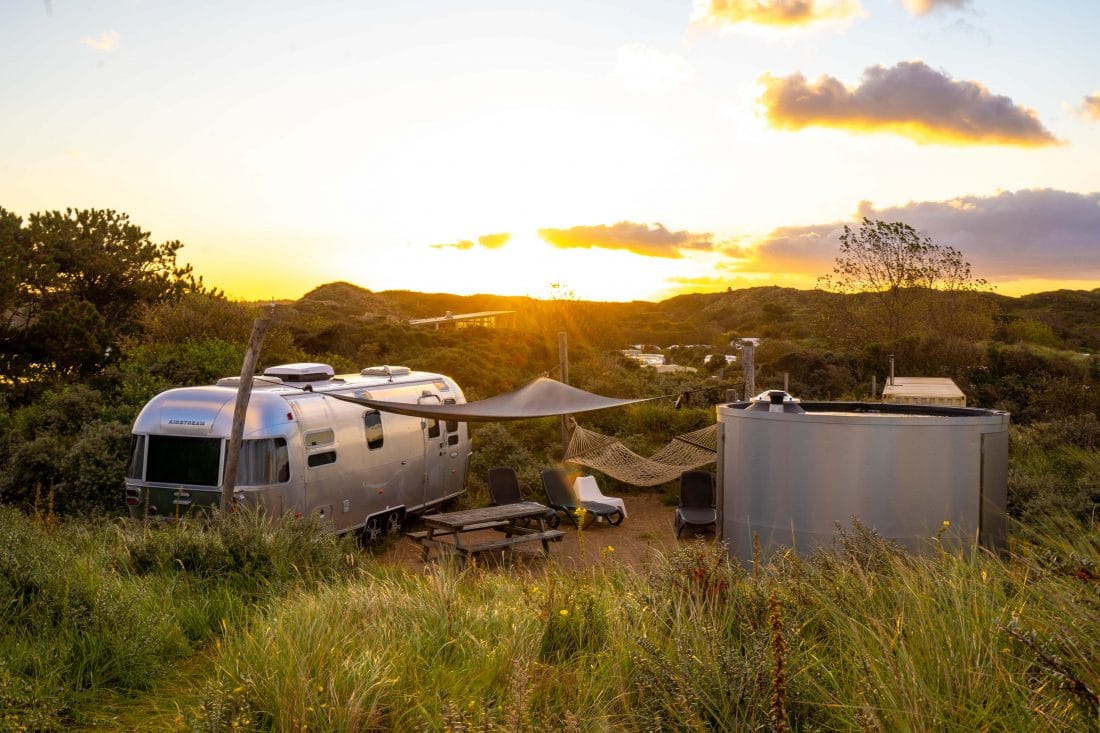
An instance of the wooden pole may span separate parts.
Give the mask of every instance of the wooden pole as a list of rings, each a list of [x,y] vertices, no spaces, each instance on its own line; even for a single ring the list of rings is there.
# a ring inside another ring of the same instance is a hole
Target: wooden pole
[[[564,384],[569,384],[569,369],[568,344],[567,331],[558,331],[559,361],[560,381]],[[563,451],[563,458],[568,450],[569,440],[569,415],[562,415],[560,419],[561,421],[561,428]]]
[[[266,315],[254,321],[241,372],[234,412],[230,438],[226,456],[222,487],[221,509],[224,513],[230,509],[237,475],[245,418],[253,382],[253,377],[263,341],[270,324],[274,309],[273,301]]]
[[[756,395],[755,374],[755,365],[754,354],[755,344],[750,340],[747,339],[742,341],[742,364],[744,376],[745,388],[745,399],[750,400]]]

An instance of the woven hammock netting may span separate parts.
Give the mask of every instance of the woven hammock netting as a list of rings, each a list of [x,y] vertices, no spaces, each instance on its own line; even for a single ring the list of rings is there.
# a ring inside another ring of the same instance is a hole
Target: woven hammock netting
[[[638,486],[654,486],[678,479],[682,472],[701,467],[716,461],[717,449],[717,424],[676,437],[647,459],[631,451],[617,439],[575,426],[564,460],[594,469],[625,483]]]

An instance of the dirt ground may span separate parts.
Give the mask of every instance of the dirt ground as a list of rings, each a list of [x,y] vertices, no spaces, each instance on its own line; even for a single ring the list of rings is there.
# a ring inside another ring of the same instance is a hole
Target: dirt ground
[[[559,527],[565,534],[561,541],[550,543],[550,562],[569,568],[580,568],[611,558],[634,569],[643,569],[657,553],[667,553],[679,544],[693,541],[697,535],[686,529],[678,541],[673,528],[675,507],[664,504],[660,494],[632,494],[625,497],[627,516],[620,525],[613,527],[601,522],[589,523],[580,533],[563,517]],[[477,556],[477,564],[488,567],[505,566],[541,567],[545,561],[539,543],[526,543],[520,546],[492,553],[482,553]],[[422,570],[426,566],[421,557],[420,546],[412,540],[402,536],[375,556],[380,563],[397,565],[413,570]],[[490,530],[470,534],[471,540],[499,538],[500,534]],[[440,552],[433,549],[428,563],[439,562]],[[408,532],[421,528],[417,522],[405,528]],[[703,533],[703,537],[713,539],[713,533]]]

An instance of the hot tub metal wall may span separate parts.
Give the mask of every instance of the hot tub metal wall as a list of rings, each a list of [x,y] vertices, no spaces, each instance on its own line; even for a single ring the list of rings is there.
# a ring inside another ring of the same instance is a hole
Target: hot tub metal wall
[[[1008,414],[991,410],[939,408],[934,415],[918,414],[910,407],[899,414],[894,406],[845,404],[828,413],[829,403],[804,403],[806,414],[746,411],[747,402],[717,407],[724,440],[719,454],[722,483],[722,531],[731,555],[747,562],[752,559],[754,532],[766,554],[780,547],[796,547],[801,553],[832,543],[837,524],[850,527],[853,518],[914,552],[931,548],[938,534],[945,543],[967,542],[978,536],[983,546],[1003,550],[1006,533]]]

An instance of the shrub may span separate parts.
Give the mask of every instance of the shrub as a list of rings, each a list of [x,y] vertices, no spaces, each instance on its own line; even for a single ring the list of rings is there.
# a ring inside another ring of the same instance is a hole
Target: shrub
[[[60,463],[61,483],[58,489],[56,507],[59,512],[67,514],[80,514],[91,512],[119,513],[123,507],[123,480],[128,462],[131,437],[129,426],[119,422],[94,422],[86,427],[71,445]]]
[[[272,519],[256,508],[247,507],[231,513],[215,513],[205,520],[144,524],[123,533],[124,553],[119,560],[120,567],[141,574],[184,574],[227,580],[240,592],[256,598],[298,584],[311,584],[346,577],[356,569],[358,561],[353,536],[322,533],[316,518],[300,519],[289,515]]]

